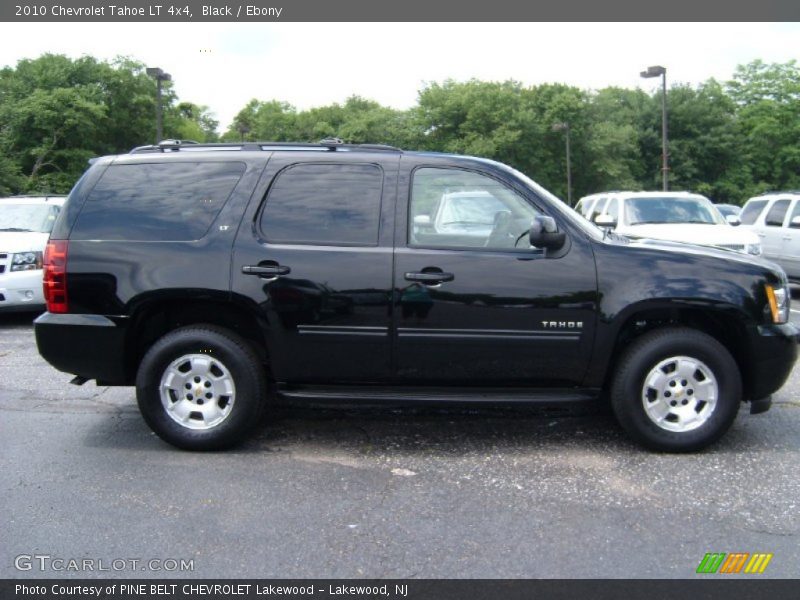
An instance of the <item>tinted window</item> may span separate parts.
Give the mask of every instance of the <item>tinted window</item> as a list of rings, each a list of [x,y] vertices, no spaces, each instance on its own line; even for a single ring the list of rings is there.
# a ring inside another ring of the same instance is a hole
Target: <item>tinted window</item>
[[[539,213],[527,201],[512,190],[494,179],[475,173],[453,169],[421,168],[414,173],[410,207],[409,243],[416,246],[449,248],[480,247],[491,249],[515,248],[518,240],[522,234],[529,230],[533,217]],[[520,247],[529,245],[520,241]]]
[[[383,177],[382,169],[374,165],[358,164],[301,164],[288,168],[278,175],[268,194],[265,207],[260,220],[260,227],[267,240],[274,243],[299,243],[329,245],[377,245]]]
[[[765,224],[768,226],[775,226],[780,227],[782,224],[789,206],[790,200],[777,200],[770,208],[765,218]]]
[[[767,203],[767,200],[757,200],[753,201],[749,201],[745,206],[740,214],[740,220],[742,224],[751,225],[755,222]]]
[[[171,162],[156,164],[111,165],[105,172],[85,202],[71,235],[73,239],[127,240],[132,241],[184,241],[200,239],[204,236],[244,172],[246,166],[241,163],[217,163]]]

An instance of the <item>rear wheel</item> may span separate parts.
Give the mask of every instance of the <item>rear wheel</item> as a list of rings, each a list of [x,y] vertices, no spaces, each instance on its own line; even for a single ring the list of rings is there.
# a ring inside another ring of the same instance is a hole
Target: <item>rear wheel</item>
[[[715,442],[729,429],[735,418],[741,402],[741,379],[737,364],[726,348],[709,335],[696,330],[678,327],[655,330],[634,341],[621,358],[611,386],[611,403],[616,416],[622,426],[635,440],[651,449],[672,452],[689,452],[701,449]]]
[[[256,354],[244,339],[230,331],[209,325],[188,327],[176,330],[159,339],[146,354],[139,367],[136,383],[138,404],[144,419],[157,435],[169,443],[181,448],[195,450],[219,449],[231,446],[242,440],[262,414],[266,395],[266,382],[264,370]]]

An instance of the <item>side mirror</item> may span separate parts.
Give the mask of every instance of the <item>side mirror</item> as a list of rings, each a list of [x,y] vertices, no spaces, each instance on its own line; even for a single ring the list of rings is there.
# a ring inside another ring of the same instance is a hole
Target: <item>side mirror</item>
[[[617,221],[614,217],[608,214],[601,214],[596,216],[594,220],[595,224],[600,227],[612,229],[616,227]]]
[[[429,226],[431,223],[431,217],[428,215],[416,215],[413,220],[414,225],[418,227],[425,226]]]
[[[566,240],[566,234],[558,231],[554,218],[547,216],[539,215],[534,218],[530,229],[529,236],[531,245],[548,250],[558,250],[563,246]]]
[[[727,223],[732,226],[738,226],[742,223],[741,222],[740,218],[736,215],[727,215],[725,218]],[[800,224],[797,225],[800,226]]]
[[[792,218],[789,224],[790,229],[791,228],[800,228],[800,216],[797,216]]]

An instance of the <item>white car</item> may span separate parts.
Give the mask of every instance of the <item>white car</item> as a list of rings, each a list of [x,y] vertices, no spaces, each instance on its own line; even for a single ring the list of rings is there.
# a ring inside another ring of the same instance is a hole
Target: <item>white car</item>
[[[42,310],[44,306],[42,279],[43,275],[42,267],[43,253],[56,218],[65,200],[64,196],[18,197],[0,198],[0,311],[25,310]]]
[[[611,228],[617,233],[631,237],[672,241],[725,248],[752,255],[759,255],[763,252],[760,238],[749,229],[738,227],[738,218],[730,217],[727,221],[708,199],[702,195],[686,192],[667,192],[613,192],[588,196],[581,199],[576,207],[579,212],[599,226]]]
[[[762,240],[764,256],[782,267],[790,280],[796,283],[800,282],[800,192],[790,192],[773,192],[749,199],[744,206],[740,216],[743,228],[752,230]]]

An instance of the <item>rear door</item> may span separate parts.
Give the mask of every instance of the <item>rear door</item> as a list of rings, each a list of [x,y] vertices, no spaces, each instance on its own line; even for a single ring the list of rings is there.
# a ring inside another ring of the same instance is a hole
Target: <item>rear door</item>
[[[547,258],[542,250],[530,247],[525,234],[534,216],[543,213],[543,202],[527,196],[494,173],[448,164],[414,164],[413,159],[404,158],[396,222],[396,246],[394,275],[397,378],[404,384],[460,384],[472,386],[548,386],[579,385],[590,358],[597,296],[595,262],[587,239],[572,235],[561,253]],[[431,216],[446,196],[454,203],[448,210],[448,223],[439,229]]]
[[[398,153],[376,151],[372,153],[329,153],[278,152],[269,162],[255,202],[251,202],[237,236],[233,255],[232,286],[235,301],[246,303],[263,318],[273,374],[278,381],[304,383],[382,382],[391,376],[390,343],[389,333],[392,261],[393,207],[395,202]]]

